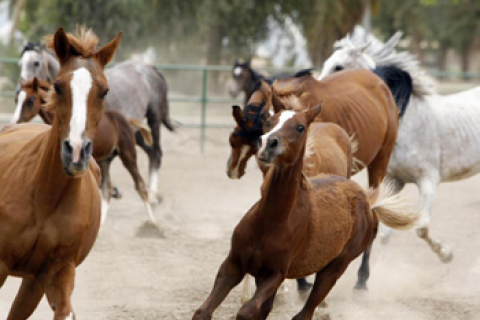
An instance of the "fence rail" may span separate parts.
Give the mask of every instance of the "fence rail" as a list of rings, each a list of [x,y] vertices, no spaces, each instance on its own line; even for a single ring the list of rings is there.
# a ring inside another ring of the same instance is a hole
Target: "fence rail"
[[[169,102],[200,103],[201,109],[199,125],[186,125],[180,124],[181,126],[199,128],[200,130],[200,150],[203,154],[205,147],[205,130],[208,128],[224,128],[227,126],[216,124],[207,124],[207,103],[238,103],[241,101],[227,98],[208,98],[208,73],[212,71],[221,71],[225,72],[231,70],[232,66],[210,65],[154,65],[157,69],[166,71],[170,70],[196,72],[202,72],[202,83],[200,96],[176,97],[169,97]],[[466,79],[480,79],[480,73],[476,72],[467,72],[465,73],[448,71],[430,70],[426,72],[433,77],[456,77]],[[276,73],[286,72],[291,73],[298,71],[298,69],[288,68],[258,68],[258,70]],[[20,59],[14,58],[0,58],[0,64],[17,64]],[[14,97],[15,91],[0,91],[0,97]],[[108,66],[113,66],[114,62]]]

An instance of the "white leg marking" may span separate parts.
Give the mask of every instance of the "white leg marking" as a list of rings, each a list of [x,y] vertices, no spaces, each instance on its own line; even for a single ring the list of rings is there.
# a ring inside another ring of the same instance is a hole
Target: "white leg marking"
[[[156,203],[158,199],[158,177],[159,173],[158,170],[155,169],[150,172],[149,183],[149,199],[152,203]]]
[[[89,71],[85,68],[81,68],[74,71],[70,84],[72,93],[72,112],[70,122],[70,131],[69,136],[70,144],[73,149],[73,162],[78,162],[82,145],[83,135],[86,127],[87,111],[87,102],[89,93],[92,86],[92,78]]]
[[[19,121],[24,102],[26,98],[26,92],[22,90],[19,94],[18,97],[18,99],[15,111],[11,121],[12,125],[13,124],[17,123]]]
[[[147,212],[148,219],[149,219],[151,223],[156,224],[156,220],[153,214],[152,208],[150,203],[148,202],[150,201],[146,201],[144,202]]]
[[[107,200],[102,197],[101,208],[101,225],[102,227],[107,217],[108,209],[109,204]]]
[[[283,110],[285,111],[281,111],[281,112],[278,123],[277,124],[272,130],[265,134],[261,136],[261,146],[259,152],[258,150],[258,154],[261,154],[264,150],[266,146],[266,143],[270,135],[277,131],[281,129],[285,123],[287,121],[291,118],[296,114],[296,112],[289,110]]]
[[[239,158],[236,165],[233,169],[231,176],[232,179],[239,179],[239,169],[240,165],[245,157],[249,151],[251,147],[248,145],[246,145],[242,147]]]
[[[74,320],[74,315],[72,311],[65,319],[66,320]]]

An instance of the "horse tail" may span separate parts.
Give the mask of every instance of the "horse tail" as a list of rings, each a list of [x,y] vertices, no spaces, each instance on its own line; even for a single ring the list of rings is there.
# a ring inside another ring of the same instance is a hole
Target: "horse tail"
[[[405,112],[411,96],[413,92],[413,86],[412,79],[409,73],[393,65],[387,66],[378,66],[374,69],[372,71],[385,81],[390,90],[399,110],[399,116],[402,117]]]
[[[161,103],[160,107],[161,117],[161,121],[164,125],[169,131],[173,132],[175,131],[175,127],[172,122],[170,118],[169,109],[169,104],[167,96],[168,92],[168,87],[165,78],[162,73],[159,72],[158,69],[153,66],[151,67],[160,78],[163,83],[164,87],[164,95],[162,95]],[[160,90],[163,91],[163,87],[161,87]]]
[[[379,221],[391,228],[402,230],[410,229],[416,224],[420,217],[418,210],[414,210],[405,200],[405,199],[394,193],[393,184],[388,184],[382,183],[377,189],[370,189],[367,191],[367,195],[373,214],[377,217]]]
[[[138,145],[142,145],[151,146],[153,145],[153,139],[150,128],[146,125],[140,121],[136,119],[128,119],[128,122],[135,132],[135,137]]]

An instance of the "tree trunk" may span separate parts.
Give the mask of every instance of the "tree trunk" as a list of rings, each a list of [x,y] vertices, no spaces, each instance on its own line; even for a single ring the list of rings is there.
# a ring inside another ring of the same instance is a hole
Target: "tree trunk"
[[[443,46],[441,45],[439,49],[439,53],[437,62],[437,66],[439,70],[443,72],[446,71],[447,57],[448,52],[448,48],[447,46]],[[439,79],[444,79],[448,78],[443,74],[439,76]]]
[[[10,32],[10,36],[9,41],[10,45],[12,45],[15,39],[15,32],[17,31],[20,20],[20,18],[21,14],[24,9],[26,4],[26,0],[17,0],[13,13],[13,17],[12,26]]]
[[[460,53],[461,63],[461,69],[463,73],[469,72],[470,59],[470,48],[469,46],[465,46],[461,51]],[[462,75],[462,80],[467,81],[471,80],[470,79],[470,77],[466,75]]]
[[[217,65],[221,64],[221,60],[223,32],[222,22],[216,18],[219,15],[212,15],[212,19],[209,25],[208,33],[207,38],[207,65]],[[209,88],[215,91],[219,90],[219,71],[209,71]]]

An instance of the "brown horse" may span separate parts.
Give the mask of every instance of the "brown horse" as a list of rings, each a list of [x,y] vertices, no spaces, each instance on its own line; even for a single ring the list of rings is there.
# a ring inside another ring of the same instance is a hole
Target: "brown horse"
[[[258,153],[259,160],[269,168],[261,188],[261,198],[245,215],[233,232],[230,251],[220,268],[211,293],[205,302],[193,316],[193,320],[208,320],[228,294],[242,279],[248,273],[256,278],[257,288],[253,298],[242,306],[236,319],[266,319],[271,310],[277,289],[286,278],[301,278],[316,272],[315,282],[303,310],[293,318],[297,320],[311,319],[316,307],[321,303],[352,260],[364,251],[375,236],[378,219],[384,223],[395,228],[409,228],[417,221],[418,215],[414,214],[402,215],[406,208],[398,197],[389,197],[377,190],[367,193],[356,183],[348,179],[331,175],[323,175],[310,179],[306,178],[303,173],[304,156],[306,148],[308,127],[320,113],[321,105],[299,112],[284,110],[274,115],[271,120],[272,129],[261,137],[261,147]]]
[[[101,199],[98,189],[100,171],[92,157],[92,140],[103,111],[103,101],[109,89],[103,71],[105,65],[113,58],[122,34],[97,51],[98,38],[91,30],[80,30],[77,36],[66,34],[61,27],[51,39],[50,43],[61,63],[61,68],[48,101],[49,107],[55,110],[56,115],[51,126],[32,124],[11,125],[6,127],[0,134],[0,288],[9,275],[24,278],[7,319],[12,320],[27,319],[33,313],[44,294],[53,310],[55,320],[75,319],[70,300],[74,285],[75,269],[86,257],[94,244],[100,225]]]
[[[366,70],[352,70],[335,73],[321,81],[317,81],[309,74],[300,74],[300,76],[281,80],[276,80],[272,86],[278,98],[294,95],[299,96],[304,105],[315,105],[322,101],[326,102],[320,121],[336,123],[358,142],[358,148],[354,155],[358,162],[360,171],[365,165],[368,169],[369,185],[376,188],[385,177],[389,159],[395,143],[398,127],[398,111],[392,96],[384,81],[373,73]],[[255,154],[254,147],[261,133],[264,117],[261,113],[266,113],[276,99],[270,94],[267,82],[257,86],[251,98],[244,111],[245,127],[236,128],[229,138],[232,149],[227,170],[227,174],[233,178],[239,178],[244,174],[246,164],[251,156]],[[237,176],[232,174],[238,172]]]
[[[346,178],[350,178],[353,164],[352,149],[352,144],[349,137],[344,130],[337,125],[332,123],[314,123],[309,127],[307,141],[307,150],[304,159],[304,168],[303,172],[306,177],[313,177],[321,173],[337,175]],[[248,125],[244,119],[242,111],[239,106],[234,106],[233,111],[233,115],[238,127],[246,126]],[[297,287],[299,292],[303,292],[309,290],[311,286],[304,278],[297,280]],[[244,282],[244,288],[242,298],[242,302],[246,302],[250,297],[249,286],[249,277],[247,276]],[[266,119],[262,132],[266,133],[271,129],[270,120]],[[301,103],[297,97],[293,96],[289,98],[290,105],[295,105]],[[257,162],[265,177],[268,170],[268,166],[263,166],[261,162]],[[255,146],[250,149],[257,151],[257,147]]]
[[[103,115],[98,124],[96,133],[93,139],[93,156],[100,166],[102,177],[100,187],[102,191],[102,203],[104,215],[102,217],[102,224],[105,222],[108,205],[112,195],[117,198],[121,197],[117,189],[112,187],[109,170],[111,162],[118,154],[124,166],[128,170],[134,181],[135,187],[145,205],[148,218],[150,223],[155,225],[156,223],[149,200],[149,197],[146,185],[139,172],[137,164],[137,155],[135,145],[135,136],[137,136],[137,140],[141,139],[143,144],[148,146],[152,144],[152,136],[148,127],[134,119],[128,120],[118,112],[111,110],[105,110]],[[28,122],[38,114],[46,124],[51,124],[55,114],[44,109],[45,100],[49,93],[51,86],[48,82],[35,78],[31,80],[20,82],[21,87],[18,95],[17,108],[19,112],[17,123]]]

